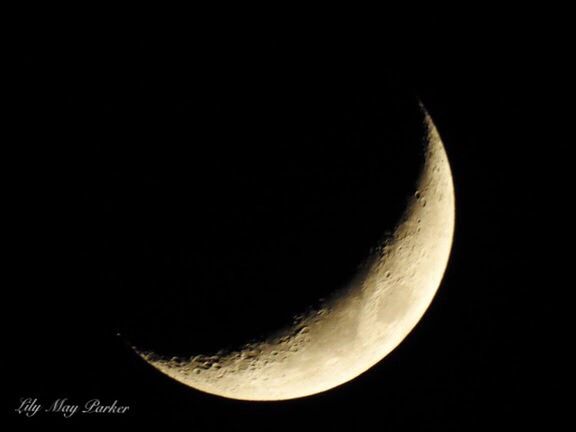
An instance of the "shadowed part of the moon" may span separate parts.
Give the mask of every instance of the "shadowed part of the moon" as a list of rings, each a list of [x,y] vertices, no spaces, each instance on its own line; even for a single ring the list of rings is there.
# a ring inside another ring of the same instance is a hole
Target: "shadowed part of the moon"
[[[333,96],[329,88],[305,86],[306,94],[296,88],[280,90],[272,99],[265,91],[252,93],[248,106],[241,106],[242,95],[227,98],[219,111],[196,119],[191,111],[189,121],[176,123],[169,112],[162,115],[157,111],[143,115],[141,134],[146,145],[125,149],[109,148],[110,160],[127,159],[112,169],[117,171],[108,198],[110,209],[107,222],[116,234],[109,247],[116,263],[112,275],[119,288],[129,293],[120,309],[121,332],[135,345],[161,354],[187,355],[210,352],[239,345],[285,326],[291,319],[348,282],[386,232],[392,231],[404,208],[422,167],[422,119],[414,100],[390,93]]]

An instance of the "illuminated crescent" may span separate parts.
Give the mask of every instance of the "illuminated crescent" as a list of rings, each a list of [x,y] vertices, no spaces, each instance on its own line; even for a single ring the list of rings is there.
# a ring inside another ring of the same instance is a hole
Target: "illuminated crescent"
[[[295,319],[292,325],[261,341],[247,344],[239,350],[208,355],[200,354],[185,358],[164,358],[152,352],[144,352],[134,347],[141,357],[165,374],[189,386],[215,395],[242,400],[279,400],[297,398],[325,391],[355,378],[377,363],[398,346],[416,325],[429,306],[439,286],[448,262],[453,237],[455,214],[453,182],[449,164],[442,141],[428,113],[422,108],[422,120],[425,125],[424,143],[425,157],[416,186],[404,212],[391,235],[383,239],[378,248],[367,261],[363,271],[344,289],[335,292],[321,307]]]

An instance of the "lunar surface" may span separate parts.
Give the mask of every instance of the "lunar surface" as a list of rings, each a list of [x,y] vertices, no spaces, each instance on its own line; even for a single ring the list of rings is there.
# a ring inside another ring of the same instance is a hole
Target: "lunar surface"
[[[295,317],[291,325],[260,341],[248,343],[235,351],[220,351],[210,355],[199,354],[188,357],[165,357],[133,347],[142,358],[168,376],[198,390],[225,397],[244,400],[280,400],[297,398],[323,392],[353,379],[375,365],[400,344],[416,325],[429,306],[441,282],[449,257],[453,236],[455,212],[453,184],[449,163],[440,137],[429,115],[422,109],[422,121],[426,125],[422,140],[425,154],[424,161],[418,180],[404,212],[391,234],[384,238],[366,261],[363,269],[348,286],[335,292],[317,308]]]

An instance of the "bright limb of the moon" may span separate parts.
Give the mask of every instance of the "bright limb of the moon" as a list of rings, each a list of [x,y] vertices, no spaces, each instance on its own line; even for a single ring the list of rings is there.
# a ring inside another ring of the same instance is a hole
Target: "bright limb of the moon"
[[[246,345],[240,350],[212,355],[198,355],[187,358],[164,358],[153,353],[136,350],[145,360],[167,375],[193,388],[224,397],[247,400],[279,400],[297,398],[325,391],[355,378],[377,363],[398,346],[416,325],[429,306],[439,286],[448,262],[453,236],[455,213],[453,182],[449,164],[442,141],[429,115],[422,109],[422,120],[425,124],[425,158],[417,185],[404,213],[391,236],[383,240],[379,248],[368,261],[364,271],[345,289],[337,292],[319,309],[295,319],[293,325],[264,341]]]

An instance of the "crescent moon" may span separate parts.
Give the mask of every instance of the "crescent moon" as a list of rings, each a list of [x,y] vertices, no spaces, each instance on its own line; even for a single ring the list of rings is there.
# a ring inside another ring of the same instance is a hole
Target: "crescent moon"
[[[336,292],[317,309],[296,317],[291,326],[259,342],[248,343],[238,350],[207,355],[200,354],[185,358],[179,357],[167,358],[132,347],[141,357],[163,373],[184,384],[207,393],[240,400],[265,401],[292,399],[320,393],[352,380],[376,364],[402,342],[423,316],[439,287],[448,262],[453,238],[455,215],[454,189],[450,167],[442,141],[430,116],[422,106],[421,110],[424,127],[424,162],[412,196],[408,198],[407,206],[391,235],[383,239],[354,281],[345,288]]]

